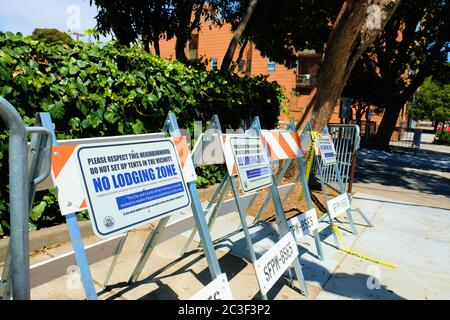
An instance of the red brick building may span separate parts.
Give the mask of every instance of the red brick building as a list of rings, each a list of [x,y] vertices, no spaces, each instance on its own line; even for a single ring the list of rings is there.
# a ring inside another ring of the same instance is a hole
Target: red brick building
[[[323,55],[305,51],[299,54],[299,59],[296,68],[288,69],[283,65],[277,64],[262,56],[252,43],[248,43],[244,50],[241,60],[235,70],[239,74],[246,74],[250,76],[261,75],[259,74],[268,75],[269,81],[277,81],[284,89],[287,100],[285,108],[289,111],[288,115],[281,113],[279,120],[281,125],[287,122],[291,116],[297,121],[310,119],[312,109],[312,105],[316,91],[315,87],[319,66]],[[227,24],[220,28],[209,22],[204,22],[200,31],[193,34],[192,39],[186,46],[186,54],[189,59],[200,57],[210,60],[209,67],[212,70],[219,69],[223,58],[233,34],[231,30],[231,26]],[[169,41],[160,41],[160,52],[162,57],[175,59],[175,38]],[[335,109],[330,123],[338,123],[342,120],[339,117],[339,103]],[[381,116],[373,113],[372,121],[381,122]],[[240,47],[237,47],[233,61],[237,60],[240,49]]]

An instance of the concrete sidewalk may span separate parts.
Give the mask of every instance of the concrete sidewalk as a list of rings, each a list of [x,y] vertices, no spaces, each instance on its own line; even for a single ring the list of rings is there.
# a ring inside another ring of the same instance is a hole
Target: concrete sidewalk
[[[311,295],[304,297],[299,291],[288,286],[286,280],[281,279],[268,294],[269,299],[450,299],[450,178],[450,147],[432,145],[432,135],[423,135],[421,151],[415,156],[360,149],[354,187],[353,207],[362,209],[375,224],[375,228],[368,228],[358,213],[353,212],[359,235],[350,234],[346,217],[341,218],[340,228],[346,244],[355,252],[397,265],[395,269],[361,259],[338,249],[335,244],[331,231],[326,222],[320,224],[325,261],[317,259],[315,245],[312,237],[306,237],[299,247],[304,274]],[[127,282],[138,260],[140,251],[151,229],[145,228],[131,231],[110,282],[109,290],[104,291],[102,285],[112,258],[92,264],[91,269],[100,299],[187,299],[211,281],[206,261],[198,247],[198,238],[191,244],[188,254],[180,258],[180,253],[189,231],[157,246],[137,283],[129,286]],[[216,251],[222,271],[227,273],[234,299],[258,299],[258,285],[255,273],[247,252],[242,232],[234,232],[239,228],[238,213],[233,213],[219,218],[212,231],[213,239],[219,239],[216,244]],[[74,265],[65,276],[34,288],[31,293],[33,299],[84,299],[84,294]],[[262,223],[250,229],[258,257],[278,240],[275,224]],[[68,242],[42,249],[31,256],[31,264],[47,260],[73,250]],[[94,236],[85,236],[83,240],[86,246],[100,241]],[[231,232],[235,233],[226,238],[220,238]],[[249,224],[254,218],[248,217]]]
[[[346,218],[342,218],[340,224],[345,243],[353,250],[371,257],[396,264],[396,270],[349,255],[337,249],[327,223],[322,222],[320,227],[325,257],[324,261],[317,260],[313,238],[307,237],[300,247],[302,265],[310,293],[308,297],[302,296],[298,290],[290,288],[282,278],[269,293],[269,299],[450,299],[450,235],[447,231],[450,226],[450,211],[406,203],[366,194],[359,193],[354,196],[354,208],[361,208],[374,222],[375,228],[366,227],[358,213],[353,212],[358,231],[357,237],[350,233]],[[130,233],[111,280],[111,289],[103,292],[101,286],[112,258],[95,263],[91,267],[100,299],[187,299],[209,282],[210,278],[206,262],[195,242],[191,245],[189,255],[180,258],[179,254],[188,233],[176,237],[156,247],[138,282],[129,287],[127,281],[138,259],[139,252],[150,230],[140,229]],[[222,270],[227,273],[234,299],[249,299],[258,298],[258,286],[253,267],[250,263],[241,232],[217,243],[216,250]],[[83,299],[84,295],[76,274],[70,274],[32,289],[32,299]],[[273,224],[263,223],[251,229],[256,251],[260,255],[276,241],[276,230]],[[219,218],[213,231],[213,239],[238,228],[239,221],[237,213]],[[44,260],[71,250],[70,242],[34,255],[31,263]],[[85,245],[99,240],[94,237],[84,238]]]
[[[353,192],[361,192],[371,194],[396,200],[405,201],[409,203],[422,204],[426,203],[430,207],[440,208],[450,210],[450,146],[436,145],[432,143],[434,135],[430,134],[423,134],[420,149],[416,156],[408,154],[391,153],[380,151],[365,149],[361,149],[358,153],[355,180],[353,187]]]

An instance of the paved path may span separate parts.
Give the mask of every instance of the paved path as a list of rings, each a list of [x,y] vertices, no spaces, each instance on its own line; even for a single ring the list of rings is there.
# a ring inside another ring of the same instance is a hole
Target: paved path
[[[365,149],[361,149],[358,154],[358,160],[353,191],[367,193],[392,199],[405,201],[417,204],[426,204],[431,207],[439,208],[450,209],[450,146],[445,146],[435,145],[431,143],[434,136],[430,134],[424,134],[422,138],[421,147],[416,156],[405,154],[383,152]]]
[[[298,290],[291,288],[281,279],[269,293],[269,299],[450,299],[450,233],[450,211],[394,201],[367,194],[358,193],[354,197],[354,208],[362,208],[375,224],[375,228],[368,228],[358,213],[354,212],[358,232],[356,236],[350,233],[346,217],[339,218],[341,231],[345,242],[353,251],[398,265],[394,269],[355,257],[337,249],[327,223],[320,224],[325,260],[317,259],[313,238],[309,236],[300,243],[301,261],[310,294],[307,298],[301,295]],[[187,232],[156,247],[154,254],[145,268],[139,281],[134,286],[128,286],[127,281],[139,256],[139,250],[148,234],[148,230],[137,230],[130,234],[111,281],[111,291],[103,292],[101,286],[111,259],[107,259],[91,265],[100,299],[187,299],[210,281],[206,262],[195,242],[191,245],[188,257],[180,258],[178,253],[186,238]],[[258,287],[256,277],[249,259],[242,233],[238,233],[216,244],[216,250],[222,270],[227,273],[234,298],[247,300],[258,298]],[[72,276],[68,275],[32,289],[32,299],[83,299],[82,289],[70,285]],[[268,222],[251,229],[257,255],[262,255],[276,240],[276,227]],[[213,232],[213,238],[219,238],[226,233],[236,230],[239,223],[236,213],[219,218]],[[33,262],[41,261],[70,250],[70,244],[64,244],[33,257]],[[98,241],[95,237],[85,239],[86,244]]]

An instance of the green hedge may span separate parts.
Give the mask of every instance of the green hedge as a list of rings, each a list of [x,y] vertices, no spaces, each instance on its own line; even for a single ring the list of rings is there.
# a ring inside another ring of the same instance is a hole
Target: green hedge
[[[450,131],[449,131],[440,131],[436,133],[434,141],[435,144],[446,145],[450,145]],[[444,130],[447,128],[443,128],[443,130]]]
[[[0,94],[15,106],[27,124],[33,124],[36,112],[49,111],[55,123],[58,139],[156,132],[160,130],[168,111],[172,111],[177,115],[180,126],[192,131],[194,120],[201,120],[205,126],[213,114],[218,114],[224,129],[239,127],[241,120],[249,121],[255,115],[259,115],[264,128],[271,128],[276,126],[283,95],[281,87],[262,76],[251,78],[220,72],[209,72],[199,66],[188,66],[175,61],[168,61],[142,51],[139,47],[125,47],[113,42],[93,44],[70,40],[65,43],[39,41],[8,32],[0,34]],[[7,135],[1,123],[0,169],[2,173],[0,184],[0,234],[8,233],[8,227],[7,154]],[[54,194],[49,192],[37,195],[30,222],[32,228],[53,224],[58,217]],[[223,168],[211,167],[199,172],[199,186],[217,182],[221,177]]]

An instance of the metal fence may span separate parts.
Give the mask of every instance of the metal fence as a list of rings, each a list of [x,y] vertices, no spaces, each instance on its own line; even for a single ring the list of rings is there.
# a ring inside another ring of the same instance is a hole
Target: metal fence
[[[373,122],[361,122],[361,144],[365,147],[379,149],[386,149],[391,152],[402,152],[416,154],[420,147],[421,136],[422,132],[420,129],[400,127],[394,127],[380,126]]]
[[[360,146],[360,126],[353,124],[329,124],[330,133],[332,136],[336,151],[336,157],[339,170],[344,184],[347,191],[351,192],[352,185],[356,164],[356,160],[357,152]],[[337,180],[335,176],[331,181],[332,185],[337,189]]]
[[[357,151],[360,146],[360,129],[358,125],[352,124],[328,124],[329,132],[332,137],[336,152],[337,165],[343,182],[347,191],[351,193],[351,190],[356,163],[356,159]],[[338,190],[339,190],[339,182],[333,169],[333,166],[328,166],[323,168],[323,175],[324,183]],[[318,162],[315,160],[313,172],[318,178]]]
[[[50,132],[41,126],[26,127],[17,110],[4,98],[0,96],[0,118],[6,126],[9,132],[8,150],[9,174],[9,201],[11,234],[8,245],[8,249],[1,275],[0,288],[0,300],[8,300],[11,296],[18,300],[30,300],[29,240],[28,229],[28,219],[37,186],[50,174],[51,138]],[[32,134],[30,145],[28,146],[28,134]]]

